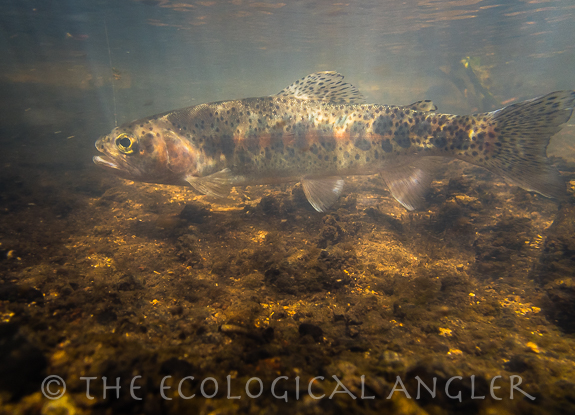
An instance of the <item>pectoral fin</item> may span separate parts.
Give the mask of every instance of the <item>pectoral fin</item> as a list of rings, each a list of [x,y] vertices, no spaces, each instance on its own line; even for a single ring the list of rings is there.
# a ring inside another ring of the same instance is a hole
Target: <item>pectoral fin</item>
[[[229,169],[227,168],[210,175],[202,177],[198,177],[190,175],[186,176],[185,180],[197,191],[203,194],[223,198],[227,196],[233,186],[233,177]]]
[[[327,177],[329,178],[313,179],[303,179],[302,181],[303,189],[307,199],[317,212],[325,212],[331,205],[337,201],[343,189],[344,180],[339,177]]]
[[[411,211],[420,208],[424,205],[424,198],[436,173],[444,159],[437,157],[427,157],[402,166],[391,168],[381,172],[381,174],[389,189],[393,197],[407,209]]]

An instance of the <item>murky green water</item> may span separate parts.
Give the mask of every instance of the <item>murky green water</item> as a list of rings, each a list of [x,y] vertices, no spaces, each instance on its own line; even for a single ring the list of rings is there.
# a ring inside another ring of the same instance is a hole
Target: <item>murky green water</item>
[[[309,73],[332,70],[340,72],[373,103],[400,105],[431,98],[442,113],[465,114],[488,111],[558,90],[575,89],[575,5],[570,1],[428,1],[296,2],[127,0],[123,1],[4,1],[0,6],[0,305],[0,412],[8,414],[235,413],[549,414],[574,412],[574,259],[575,119],[568,121],[550,143],[547,153],[565,181],[565,198],[558,201],[527,192],[482,169],[458,162],[449,164],[435,179],[423,210],[410,213],[395,201],[379,176],[350,178],[339,201],[324,215],[311,209],[299,184],[237,188],[224,200],[199,195],[190,188],[135,183],[117,178],[93,165],[94,141],[118,124],[169,110],[213,101],[271,95]],[[45,380],[54,374],[67,384],[64,396],[55,400],[62,386]],[[119,378],[120,390],[108,389]]]

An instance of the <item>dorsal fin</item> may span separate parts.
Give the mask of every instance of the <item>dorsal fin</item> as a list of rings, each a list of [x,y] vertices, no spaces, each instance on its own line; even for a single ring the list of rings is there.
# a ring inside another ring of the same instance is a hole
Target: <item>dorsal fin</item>
[[[437,106],[430,100],[421,100],[408,105],[403,108],[405,108],[414,110],[419,111],[433,112],[437,110]]]
[[[276,96],[285,96],[300,99],[318,100],[337,103],[361,104],[365,103],[365,99],[356,87],[348,83],[343,82],[344,76],[334,71],[326,71],[311,74],[295,82],[275,95]]]

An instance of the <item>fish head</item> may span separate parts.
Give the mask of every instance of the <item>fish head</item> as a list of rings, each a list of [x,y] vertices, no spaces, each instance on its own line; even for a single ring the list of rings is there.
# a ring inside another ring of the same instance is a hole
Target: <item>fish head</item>
[[[162,120],[153,120],[140,120],[115,128],[110,134],[100,137],[94,145],[101,154],[93,157],[94,163],[125,179],[154,183],[186,185],[185,176],[197,174],[198,156],[199,152],[189,140],[163,125]]]

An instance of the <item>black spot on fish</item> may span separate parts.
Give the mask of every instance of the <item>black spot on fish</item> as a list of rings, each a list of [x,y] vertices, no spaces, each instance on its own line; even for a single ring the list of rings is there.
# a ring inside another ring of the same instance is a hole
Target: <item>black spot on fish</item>
[[[242,149],[237,152],[237,156],[239,163],[244,165],[248,163],[251,159],[251,158],[246,151]]]
[[[381,145],[383,150],[387,153],[389,153],[393,151],[393,147],[389,139],[385,139],[387,140],[383,140]]]
[[[355,121],[351,127],[351,133],[353,133],[361,135],[365,131],[366,127],[365,123],[359,121]]]
[[[433,145],[439,148],[441,148],[446,147],[447,143],[447,140],[443,133],[431,140]]]
[[[386,116],[380,115],[381,116],[377,117],[373,123],[372,128],[375,134],[384,135],[390,134],[393,123],[390,118]]]
[[[212,137],[208,138],[206,138],[203,148],[206,155],[210,157],[215,157],[218,153],[218,147],[214,141]]]
[[[430,134],[431,132],[431,123],[427,120],[420,120],[422,121],[418,122],[410,128],[410,130],[414,135],[418,136],[423,137]]]
[[[411,144],[411,142],[409,138],[408,131],[407,127],[404,125],[400,125],[396,130],[394,133],[394,137],[393,139],[400,147],[405,148],[409,148]]]
[[[295,139],[295,145],[297,149],[303,149],[307,147],[307,141],[305,136],[306,132],[306,125],[303,123],[296,123],[293,127],[293,132]]]
[[[250,129],[246,134],[246,139],[243,144],[247,150],[251,153],[255,155],[259,153],[260,149],[259,141],[257,133],[252,129]]]
[[[281,134],[273,134],[271,138],[271,146],[272,150],[280,152],[283,152],[284,146],[284,145]]]
[[[143,150],[148,153],[153,153],[154,149],[154,144],[151,142],[147,141],[143,143]]]
[[[227,134],[223,134],[220,138],[221,148],[222,153],[227,157],[230,157],[233,153],[235,149],[235,143],[232,135]]]
[[[371,149],[371,143],[367,140],[363,138],[358,138],[356,141],[355,139],[354,146],[357,148],[364,151],[367,151]]]
[[[333,138],[327,137],[320,142],[320,144],[326,151],[330,152],[335,150],[336,146],[336,140]]]

